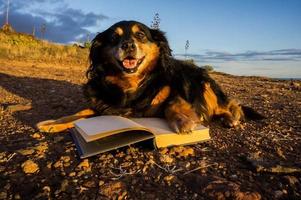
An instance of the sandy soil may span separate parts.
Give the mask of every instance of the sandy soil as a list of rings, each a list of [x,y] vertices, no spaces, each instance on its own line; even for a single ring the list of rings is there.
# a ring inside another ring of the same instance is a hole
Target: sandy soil
[[[76,112],[87,106],[81,92],[81,85],[85,80],[85,66],[70,66],[66,64],[62,66],[33,63],[9,62],[0,60],[0,199],[162,199],[301,199],[301,81],[281,81],[258,77],[240,77],[217,73],[211,74],[230,96],[240,99],[243,104],[253,107],[268,118],[259,122],[251,121],[243,124],[243,129],[225,129],[217,122],[213,122],[210,126],[211,141],[195,145],[154,150],[147,146],[139,145],[124,148],[106,153],[84,160],[78,158],[75,147],[68,132],[57,134],[47,134],[38,132],[34,127],[37,122],[48,119],[53,119]]]

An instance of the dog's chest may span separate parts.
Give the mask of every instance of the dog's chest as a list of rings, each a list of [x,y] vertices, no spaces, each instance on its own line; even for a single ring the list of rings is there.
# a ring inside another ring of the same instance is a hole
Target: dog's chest
[[[105,79],[108,82],[112,84],[116,85],[121,88],[124,92],[125,93],[132,93],[136,91],[140,84],[142,80],[142,78],[138,76],[127,77],[123,76],[106,76]]]

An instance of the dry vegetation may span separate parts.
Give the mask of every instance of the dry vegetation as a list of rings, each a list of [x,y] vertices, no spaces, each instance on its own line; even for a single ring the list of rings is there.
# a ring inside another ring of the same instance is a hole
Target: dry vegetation
[[[3,59],[13,60],[28,61],[34,61],[48,63],[66,63],[80,65],[87,63],[88,48],[81,48],[75,45],[64,45],[51,43],[46,41],[37,39],[32,36],[27,34],[23,34],[12,32],[5,32],[0,29],[0,58]]]

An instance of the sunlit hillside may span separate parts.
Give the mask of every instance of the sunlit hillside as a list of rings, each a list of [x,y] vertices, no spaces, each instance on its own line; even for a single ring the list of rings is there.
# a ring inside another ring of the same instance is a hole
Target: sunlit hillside
[[[88,48],[83,48],[76,45],[67,45],[57,44],[42,40],[36,38],[31,35],[20,33],[5,31],[0,29],[0,59],[5,59],[23,61],[32,61],[50,63],[58,63],[83,64],[87,63],[88,55]]]

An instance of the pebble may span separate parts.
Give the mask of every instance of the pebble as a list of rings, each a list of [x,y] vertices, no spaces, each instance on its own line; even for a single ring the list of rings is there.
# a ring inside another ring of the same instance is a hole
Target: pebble
[[[62,156],[60,159],[64,162],[66,163],[70,161],[70,156]]]
[[[174,160],[171,156],[167,155],[161,155],[160,157],[160,161],[164,163],[169,163],[169,164],[173,162]]]
[[[278,190],[274,192],[274,195],[276,199],[278,199],[282,197],[283,196],[283,192],[280,190]]]
[[[96,183],[94,181],[90,180],[91,181],[87,181],[83,183],[83,186],[89,188],[96,187]]]
[[[22,150],[18,150],[18,154],[19,152],[21,155],[25,155],[24,156],[33,154],[35,151],[34,149],[20,149]]]
[[[295,176],[286,176],[284,177],[291,186],[293,186],[299,183],[298,177],[297,179]]]
[[[52,189],[48,186],[44,186],[43,189],[43,191],[49,193],[51,190]]]
[[[74,177],[76,174],[76,172],[70,172],[69,175],[69,177]]]
[[[21,199],[21,198],[20,194],[15,194],[14,197],[14,199]]]
[[[123,183],[119,181],[113,181],[115,182],[111,182],[103,185],[102,186],[100,189],[100,193],[103,195],[111,198],[116,195],[127,191],[122,191],[126,188],[124,184],[125,183]],[[119,197],[121,196],[119,195],[118,195]]]
[[[26,161],[21,165],[23,170],[26,174],[29,174],[37,172],[39,170],[39,166],[37,164],[31,160],[28,160]]]
[[[183,157],[185,158],[189,156],[194,156],[195,154],[194,149],[190,147],[187,147],[185,148],[181,146],[179,148],[178,146],[175,150],[176,153],[178,154],[177,157]]]
[[[168,148],[161,148],[160,150],[160,154],[167,154],[168,152]]]
[[[91,170],[90,167],[89,160],[88,159],[84,159],[77,167],[78,169],[82,169],[86,171],[90,171]]]
[[[105,182],[101,180],[100,180],[98,184],[100,186],[104,185]]]
[[[34,133],[34,134],[30,136],[35,139],[40,139],[41,137],[42,136],[38,133]]]
[[[173,175],[169,175],[164,177],[164,181],[166,181],[168,185],[171,185],[172,180],[174,180],[175,176]]]
[[[54,169],[55,168],[59,168],[63,167],[63,164],[61,160],[58,161],[53,164]]]
[[[235,179],[237,179],[239,177],[235,174],[234,174],[230,176],[230,178]]]
[[[62,191],[66,191],[67,188],[69,184],[69,181],[66,179],[64,179],[61,183],[60,191],[61,190]]]
[[[1,192],[0,193],[0,199],[7,199],[7,192],[3,192],[5,191]]]

